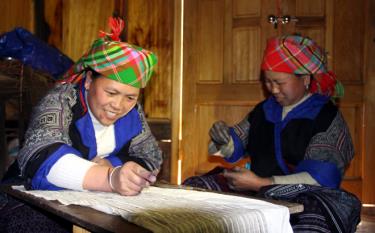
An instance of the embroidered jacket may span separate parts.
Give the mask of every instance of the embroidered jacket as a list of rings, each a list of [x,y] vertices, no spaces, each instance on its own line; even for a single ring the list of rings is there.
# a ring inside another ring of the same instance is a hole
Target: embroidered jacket
[[[355,154],[349,130],[341,113],[328,97],[317,94],[315,94],[294,108],[282,120],[282,107],[271,97],[257,105],[248,115],[245,119],[230,129],[230,133],[232,137],[234,150],[232,154],[225,159],[229,162],[235,162],[245,155],[250,155],[251,159],[251,170],[261,177],[265,177],[285,175],[302,172],[307,172],[321,185],[327,187],[338,188],[345,170]]]
[[[54,163],[67,153],[71,153],[88,160],[93,159],[97,154],[95,134],[90,115],[88,112],[84,97],[85,90],[82,85],[62,84],[57,86],[48,93],[34,109],[28,129],[25,135],[25,142],[19,154],[18,159],[21,173],[27,180],[28,188],[37,189],[60,189],[47,181],[46,177]],[[141,106],[138,103],[130,112],[115,122],[114,126],[115,136],[115,149],[106,158],[115,166],[121,165],[129,161],[134,161],[149,170],[160,169],[162,161],[162,153],[145,119]]]

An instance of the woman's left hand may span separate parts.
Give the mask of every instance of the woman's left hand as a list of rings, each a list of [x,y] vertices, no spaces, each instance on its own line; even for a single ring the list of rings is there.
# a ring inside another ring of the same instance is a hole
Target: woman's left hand
[[[224,177],[227,179],[229,187],[237,191],[245,191],[250,190],[255,191],[259,191],[260,188],[264,186],[270,185],[273,183],[272,182],[271,178],[263,178],[258,176],[253,172],[247,169],[239,167],[235,167],[235,168],[228,170],[229,169],[224,170]]]

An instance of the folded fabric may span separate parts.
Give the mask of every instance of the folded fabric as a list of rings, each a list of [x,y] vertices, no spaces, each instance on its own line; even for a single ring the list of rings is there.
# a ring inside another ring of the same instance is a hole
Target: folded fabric
[[[287,207],[273,204],[265,201],[237,196],[227,195],[217,193],[192,190],[152,187],[144,189],[139,196],[122,196],[118,194],[112,193],[82,191],[71,191],[67,190],[59,191],[26,191],[21,185],[13,188],[49,200],[57,200],[63,204],[68,205],[72,204],[86,206],[90,207],[108,214],[119,215],[131,222],[157,233],[166,232],[172,232],[176,233],[181,232],[187,233],[192,232],[234,232],[238,233],[242,232],[246,233],[257,232],[269,232],[288,233],[293,231],[289,222],[289,211]]]

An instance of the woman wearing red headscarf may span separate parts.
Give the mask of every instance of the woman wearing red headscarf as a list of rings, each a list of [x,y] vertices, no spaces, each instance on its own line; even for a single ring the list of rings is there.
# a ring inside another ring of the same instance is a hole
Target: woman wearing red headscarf
[[[327,70],[325,52],[311,39],[295,35],[289,35],[269,39],[265,50],[262,65],[263,83],[270,94],[268,98],[260,103],[239,123],[229,128],[224,121],[215,122],[209,132],[211,139],[209,150],[210,154],[223,157],[227,161],[233,163],[246,156],[251,156],[251,167],[246,169],[238,167],[231,169],[224,169],[222,173],[212,175],[213,171],[205,176],[188,178],[183,184],[199,187],[223,191],[248,193],[255,192],[264,197],[288,200],[304,204],[305,209],[303,213],[291,217],[291,223],[294,231],[300,231],[315,230],[321,232],[354,232],[359,219],[360,203],[355,196],[339,189],[345,169],[355,155],[349,130],[341,113],[332,100],[336,97],[341,97],[343,93],[343,88],[333,73]]]

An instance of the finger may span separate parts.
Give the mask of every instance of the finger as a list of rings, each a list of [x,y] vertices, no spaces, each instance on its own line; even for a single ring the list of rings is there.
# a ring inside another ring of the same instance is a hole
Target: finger
[[[235,173],[227,169],[225,169],[223,175],[225,178],[229,180],[233,179],[234,174]]]
[[[236,189],[231,183],[228,183],[228,187],[233,190],[237,190]]]
[[[128,195],[139,193],[140,193],[143,188],[143,187],[135,183],[130,180],[126,180],[128,181],[122,182],[121,181],[119,191],[121,194]]]
[[[153,173],[147,170],[142,167],[141,168],[137,170],[137,175],[145,179],[149,179],[147,178],[151,176],[152,174],[153,176]]]
[[[129,177],[129,181],[136,185],[140,187],[146,187],[146,183],[150,182],[148,181],[148,177],[143,177],[138,175],[134,175],[134,176]]]
[[[138,191],[136,190],[125,188],[127,189],[123,189],[119,191],[120,194],[124,196],[134,196],[140,194],[141,190]]]
[[[156,182],[157,178],[155,175],[150,175],[147,179],[148,182],[152,183]]]
[[[119,176],[120,174],[119,181],[125,186],[130,184],[128,183],[132,183],[137,186],[141,186],[145,184],[145,178],[142,177],[139,173],[140,173],[138,168],[134,168],[136,169],[121,169],[119,172]]]
[[[152,173],[155,177],[156,176],[159,174],[160,170],[158,169],[156,169],[152,171]]]

